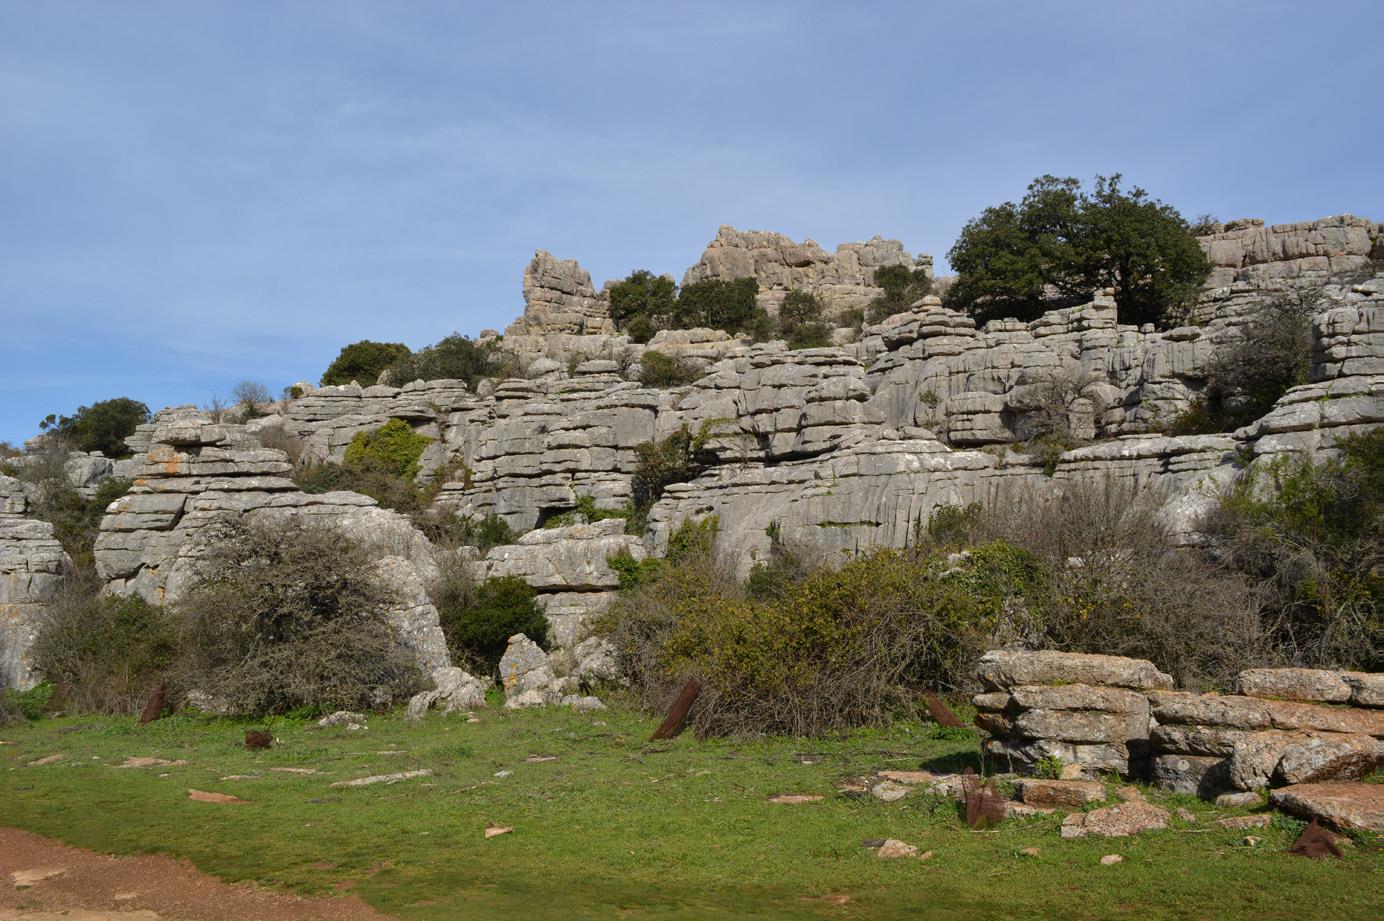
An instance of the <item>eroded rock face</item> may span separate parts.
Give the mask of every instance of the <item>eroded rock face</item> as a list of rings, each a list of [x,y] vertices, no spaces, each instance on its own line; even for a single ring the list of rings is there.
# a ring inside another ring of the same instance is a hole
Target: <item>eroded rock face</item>
[[[932,258],[924,255],[911,256],[898,240],[886,240],[877,236],[863,243],[843,243],[830,255],[811,239],[798,243],[779,233],[760,231],[739,231],[729,226],[722,226],[697,263],[686,271],[683,285],[711,279],[728,280],[753,276],[759,282],[759,302],[773,314],[789,290],[803,290],[818,296],[830,317],[850,308],[863,308],[882,291],[874,282],[874,272],[881,266],[897,265],[923,269],[931,274]]]
[[[405,716],[411,720],[421,720],[432,707],[445,714],[476,709],[485,705],[485,695],[488,684],[459,668],[450,666],[437,669],[432,672],[433,690],[421,692],[410,699]]]
[[[402,514],[379,508],[371,498],[349,492],[305,495],[286,475],[291,468],[283,451],[264,448],[243,426],[213,423],[194,409],[182,408],[161,412],[130,439],[144,450],[116,466],[135,483],[128,494],[110,505],[95,544],[95,566],[111,592],[139,594],[153,603],[175,603],[189,587],[211,526],[228,516],[267,521],[290,518],[324,526],[367,548],[376,559],[380,574],[399,591],[399,607],[390,613],[390,622],[426,672],[449,664],[436,610],[426,596],[425,585],[438,574],[429,542]]]
[[[27,689],[37,682],[30,659],[30,650],[43,620],[46,603],[52,599],[72,565],[68,556],[54,536],[52,526],[46,522],[24,517],[29,505],[22,484],[14,478],[0,474],[0,688]]]

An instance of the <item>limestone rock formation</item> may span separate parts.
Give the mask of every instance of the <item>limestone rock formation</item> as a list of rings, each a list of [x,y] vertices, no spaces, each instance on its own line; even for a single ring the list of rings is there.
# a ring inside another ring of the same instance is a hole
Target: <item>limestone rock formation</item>
[[[0,475],[0,690],[7,688],[27,689],[37,681],[28,655],[42,621],[46,603],[52,599],[72,563],[54,536],[52,526],[46,522],[24,517],[29,505],[22,483],[13,477]]]
[[[227,516],[266,520],[293,518],[330,527],[371,549],[382,575],[400,591],[400,607],[391,613],[390,622],[426,672],[449,664],[436,610],[428,600],[423,587],[438,573],[428,541],[403,515],[377,507],[373,499],[349,491],[307,495],[285,476],[291,469],[284,451],[264,448],[243,426],[214,423],[191,407],[163,411],[129,440],[140,452],[116,466],[135,483],[128,494],[110,505],[95,544],[95,566],[111,592],[138,594],[154,603],[174,603],[188,588],[207,527]]]
[[[434,684],[433,690],[420,692],[409,701],[405,716],[412,721],[422,719],[430,708],[436,708],[444,714],[475,709],[484,706],[487,683],[459,668],[450,666],[434,669],[431,676]]]
[[[863,243],[843,243],[830,255],[811,239],[798,243],[779,233],[760,231],[739,231],[729,226],[722,226],[697,263],[686,271],[683,285],[711,279],[728,280],[753,276],[758,280],[761,304],[774,314],[788,290],[802,290],[817,295],[831,317],[849,308],[864,308],[881,290],[874,282],[874,271],[881,266],[894,265],[922,268],[931,273],[932,257],[910,255],[899,241],[875,237]]]

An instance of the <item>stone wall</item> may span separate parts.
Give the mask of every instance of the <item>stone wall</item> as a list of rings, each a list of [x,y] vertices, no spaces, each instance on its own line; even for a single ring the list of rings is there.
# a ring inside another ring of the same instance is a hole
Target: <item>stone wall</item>
[[[1384,763],[1384,675],[1291,668],[1246,670],[1239,675],[1235,695],[1202,694],[1173,690],[1171,679],[1143,660],[1047,651],[994,651],[982,657],[976,673],[986,690],[975,697],[976,724],[989,735],[982,749],[1006,769],[1033,770],[1042,759],[1054,758],[1087,772],[1116,771],[1124,776],[1149,779],[1164,789],[1212,798],[1226,792],[1351,779],[1369,774]]]

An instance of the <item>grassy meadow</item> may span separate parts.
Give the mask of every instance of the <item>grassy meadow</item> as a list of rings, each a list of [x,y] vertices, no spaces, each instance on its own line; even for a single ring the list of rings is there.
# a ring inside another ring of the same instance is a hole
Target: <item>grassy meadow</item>
[[[796,739],[646,742],[655,721],[623,710],[584,715],[557,709],[505,712],[492,707],[477,712],[478,721],[433,715],[417,726],[396,715],[372,716],[365,731],[322,729],[307,721],[275,720],[273,749],[247,752],[242,745],[244,722],[193,717],[171,717],[142,728],[129,718],[70,716],[0,729],[0,796],[0,822],[112,854],[167,852],[218,876],[313,894],[353,891],[383,911],[415,919],[739,919],[1022,918],[1331,919],[1384,917],[1384,862],[1372,841],[1357,839],[1343,860],[1310,861],[1284,853],[1302,825],[1279,816],[1248,846],[1245,832],[1216,828],[1214,818],[1235,814],[1190,798],[1149,795],[1163,806],[1189,808],[1199,819],[1129,839],[1060,839],[1060,814],[1013,821],[987,832],[968,831],[955,803],[916,792],[893,804],[836,792],[841,780],[883,769],[955,770],[978,763],[975,738],[915,722],[825,741]],[[933,853],[930,860],[879,860],[862,840],[895,837]],[[431,776],[356,788],[331,787],[337,781],[424,768]],[[189,801],[188,789],[235,794],[243,805]],[[821,802],[784,806],[769,799],[779,793],[822,794]],[[119,768],[127,757],[185,760],[185,765]],[[487,839],[483,830],[492,823],[514,831]],[[1104,854],[1121,854],[1125,862],[1102,867]],[[58,753],[62,759],[34,767],[28,763]],[[317,770],[312,774],[273,771],[285,767]]]

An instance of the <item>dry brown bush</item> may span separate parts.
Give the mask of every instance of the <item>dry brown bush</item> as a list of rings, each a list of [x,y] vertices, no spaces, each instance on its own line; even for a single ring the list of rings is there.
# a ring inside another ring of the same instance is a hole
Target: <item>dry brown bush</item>
[[[1181,686],[1224,685],[1242,668],[1272,662],[1275,658],[1261,614],[1263,592],[1244,576],[1199,551],[1174,547],[1157,514],[1164,497],[1154,490],[1142,490],[1108,479],[1063,482],[1056,492],[1025,491],[1008,496],[985,515],[981,529],[988,538],[1004,540],[1037,556],[1048,574],[1045,592],[1029,601],[1038,612],[1045,644],[1052,648],[1146,658],[1172,674]]]
[[[332,529],[295,520],[250,523],[228,518],[212,526],[206,555],[196,561],[196,582],[177,606],[181,655],[179,665],[180,686],[208,694],[239,714],[268,714],[299,710],[367,709],[403,699],[420,687],[422,678],[412,657],[397,641],[386,617],[396,595],[379,577],[367,550]]]

